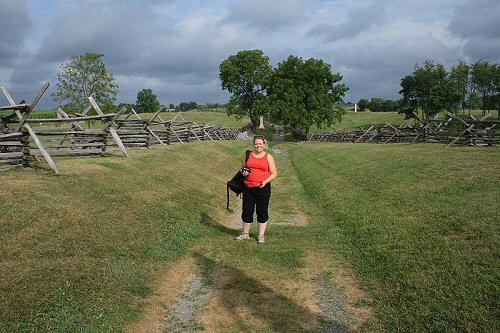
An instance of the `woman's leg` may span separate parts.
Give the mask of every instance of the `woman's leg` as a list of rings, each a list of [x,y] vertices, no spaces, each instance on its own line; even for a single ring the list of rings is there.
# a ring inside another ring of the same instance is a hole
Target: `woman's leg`
[[[259,193],[256,197],[255,203],[257,216],[257,220],[259,223],[259,236],[264,236],[267,226],[267,222],[269,218],[268,210],[271,192],[271,185],[269,184],[263,188],[259,189]]]
[[[242,225],[243,223],[243,234],[248,235],[249,235],[250,231],[251,223],[247,223],[243,222]]]
[[[254,196],[251,189],[250,189],[245,186],[243,189],[242,212],[241,216],[243,228],[242,232],[245,236],[249,236],[251,224],[253,221],[253,216],[254,212],[255,202]]]
[[[242,211],[241,218],[243,222],[249,224],[253,222],[253,218],[255,206],[255,199],[254,190],[255,189],[244,186],[242,196],[243,197],[242,202]]]
[[[264,236],[265,234],[265,233],[267,226],[267,222],[263,223],[258,223],[259,227],[258,230],[259,228],[259,236]]]

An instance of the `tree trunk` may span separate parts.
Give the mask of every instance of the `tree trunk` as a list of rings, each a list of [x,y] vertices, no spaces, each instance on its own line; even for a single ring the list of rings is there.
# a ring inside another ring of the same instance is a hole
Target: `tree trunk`
[[[259,124],[259,120],[258,119],[256,120],[252,118],[251,118],[252,130],[254,130],[254,131],[258,128]]]

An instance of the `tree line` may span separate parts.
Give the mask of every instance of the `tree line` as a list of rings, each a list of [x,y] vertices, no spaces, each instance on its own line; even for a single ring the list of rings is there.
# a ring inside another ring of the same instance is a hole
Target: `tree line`
[[[393,100],[387,99],[387,100],[378,97],[374,97],[369,100],[367,99],[359,99],[358,106],[361,111],[384,112],[388,112],[395,111],[399,110],[401,105],[399,100]]]
[[[449,111],[455,113],[459,110],[475,108],[479,106],[483,111],[490,110],[500,110],[500,64],[479,60],[470,64],[460,61],[448,71],[443,65],[432,60],[428,60],[421,64],[416,65],[412,74],[401,78],[401,88],[400,113],[406,114],[406,117],[411,117],[412,113],[421,110],[423,117],[432,117],[443,111]]]
[[[273,68],[268,57],[260,50],[245,50],[230,56],[219,65],[219,76],[223,90],[228,90],[232,95],[226,105],[212,103],[202,106],[194,102],[182,102],[176,106],[170,103],[169,108],[185,111],[195,109],[218,109],[226,107],[228,115],[248,116],[253,126],[257,127],[260,116],[269,116],[276,124],[284,124],[308,133],[311,126],[315,125],[319,127],[329,126],[340,120],[345,110],[339,106],[348,88],[341,81],[343,77],[338,73],[332,73],[331,66],[320,59],[304,59],[291,55]],[[461,60],[448,71],[444,65],[430,59],[420,64],[416,64],[412,74],[406,76],[401,79],[401,100],[386,100],[376,97],[358,100],[360,109],[380,112],[397,110],[410,118],[414,112],[419,112],[425,117],[432,117],[443,111],[455,112],[479,107],[483,110],[500,109],[500,64],[479,60],[469,64]],[[114,105],[118,89],[118,85],[112,73],[108,72],[103,60],[104,54],[88,53],[70,57],[68,62],[60,66],[56,91],[52,95],[55,101],[61,102],[67,110],[82,110],[87,104],[87,97],[92,95],[105,112],[114,112],[123,106],[133,107],[137,112],[155,112],[160,106],[157,96],[151,89],[143,89],[138,92],[135,104],[122,103]]]
[[[369,99],[364,98],[359,100],[358,105],[361,111],[385,112],[390,111],[397,111],[411,118],[413,111],[418,114],[419,110],[424,117],[431,117],[442,111],[456,112],[474,109],[491,110],[500,110],[500,65],[480,60],[469,64],[461,60],[447,71],[444,65],[437,63],[432,60],[428,60],[415,65],[413,73],[401,78],[401,88],[399,92],[403,97],[399,100],[386,100],[376,97]]]
[[[284,61],[279,63],[277,68],[272,68],[268,57],[260,50],[246,50],[230,56],[219,65],[222,88],[233,94],[226,105],[228,115],[248,116],[255,129],[258,124],[260,116],[270,116],[275,123],[287,125],[307,133],[313,124],[319,127],[328,126],[340,120],[344,110],[334,106],[342,101],[342,97],[348,89],[345,85],[340,83],[342,76],[331,71],[331,66],[321,60],[311,58],[307,60],[291,55]],[[63,103],[67,110],[81,110],[85,108],[88,96],[93,96],[104,112],[114,112],[123,106],[132,107],[138,112],[154,112],[161,106],[153,89],[143,89],[138,92],[136,104],[122,103],[115,107],[114,103],[118,90],[118,86],[112,73],[108,72],[103,60],[104,54],[88,53],[70,57],[66,64],[61,65],[58,75],[57,91],[52,94],[54,100]],[[196,102],[181,102],[177,107],[171,103],[169,109],[190,110],[201,107]],[[212,102],[205,108],[219,108],[224,106]]]

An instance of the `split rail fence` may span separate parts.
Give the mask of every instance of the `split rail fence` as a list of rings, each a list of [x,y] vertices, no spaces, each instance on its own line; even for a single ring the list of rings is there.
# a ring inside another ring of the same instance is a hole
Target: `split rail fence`
[[[3,85],[0,89],[8,101],[10,105],[0,107],[0,111],[7,111],[8,114],[0,116],[0,172],[21,167],[28,167],[33,160],[39,161],[42,156],[57,174],[58,170],[53,157],[58,156],[106,156],[118,148],[127,158],[129,148],[147,148],[156,144],[166,147],[173,142],[185,143],[190,141],[217,140],[236,140],[239,131],[211,124],[199,124],[193,121],[185,120],[179,112],[173,120],[163,120],[160,113],[166,109],[162,106],[150,119],[141,119],[134,109],[122,108],[118,113],[104,114],[94,99],[89,97],[89,105],[81,114],[69,115],[61,108],[57,108],[57,118],[43,119],[28,119],[29,115],[49,86],[48,82],[42,88],[32,103],[28,104],[24,100],[17,104]],[[92,109],[97,115],[89,115]]]
[[[455,144],[459,145],[482,146],[494,146],[500,143],[500,121],[487,119],[492,115],[488,113],[480,119],[463,119],[451,113],[446,113],[448,119],[423,119],[414,113],[413,115],[419,125],[415,126],[407,124],[401,125],[397,127],[389,123],[382,126],[371,125],[369,128],[350,131],[340,131],[312,134],[307,140],[312,141],[344,142],[359,143],[388,143],[392,142],[405,143],[414,143],[421,142],[446,144],[445,148]]]

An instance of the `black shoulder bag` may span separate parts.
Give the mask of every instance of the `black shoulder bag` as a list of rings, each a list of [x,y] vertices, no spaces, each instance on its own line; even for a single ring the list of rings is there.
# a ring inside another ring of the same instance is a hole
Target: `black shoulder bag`
[[[238,171],[231,180],[227,182],[227,209],[229,209],[229,192],[230,190],[234,192],[237,196],[241,196],[241,195],[243,191],[244,182],[244,178],[245,178],[240,171]],[[250,154],[250,150],[246,150],[245,155],[245,167]]]

